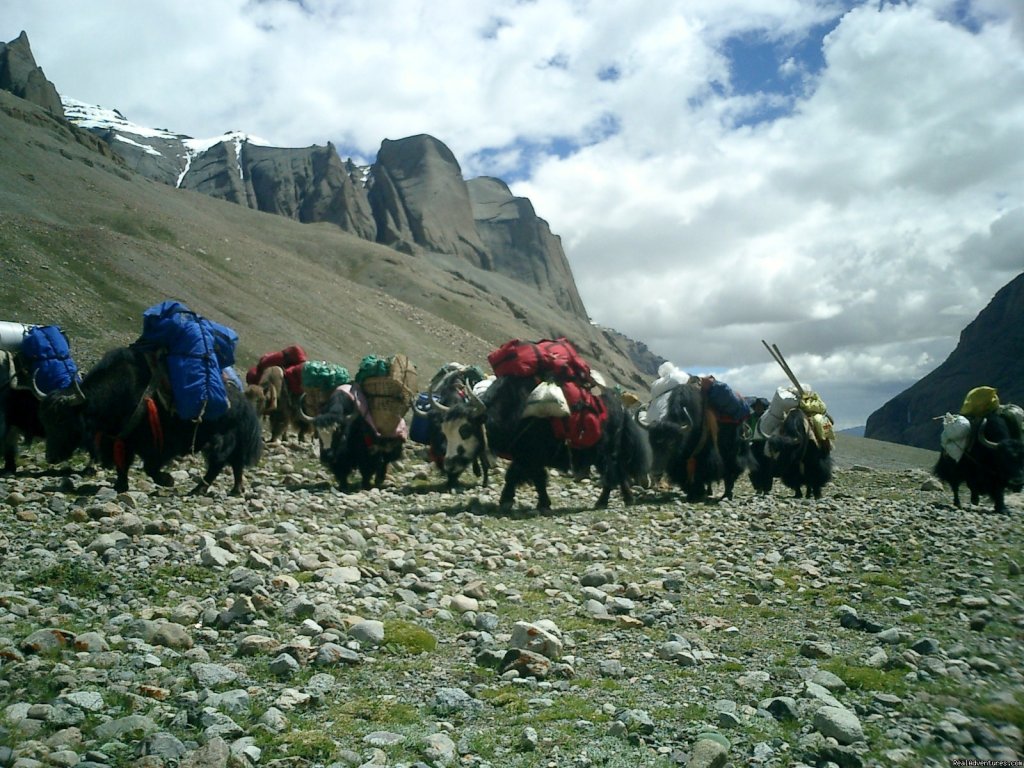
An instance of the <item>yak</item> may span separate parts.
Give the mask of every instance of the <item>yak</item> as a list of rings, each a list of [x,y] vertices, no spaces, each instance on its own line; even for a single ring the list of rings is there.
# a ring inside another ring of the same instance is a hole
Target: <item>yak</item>
[[[289,429],[294,429],[301,443],[312,431],[310,425],[301,418],[299,407],[299,396],[292,392],[285,379],[285,370],[279,366],[269,366],[263,370],[258,383],[248,385],[245,390],[246,398],[253,404],[259,416],[267,418],[271,432],[270,442],[279,443],[287,437]]]
[[[426,442],[430,459],[445,474],[448,490],[453,492],[459,488],[459,479],[468,465],[456,461],[446,465],[446,458],[448,439],[445,430],[446,421],[454,424],[454,420],[446,420],[446,416],[454,409],[469,401],[473,386],[482,379],[478,369],[459,365],[455,367],[447,366],[441,369],[431,382],[423,405],[417,404],[413,407],[417,417],[426,420]],[[470,461],[475,476],[480,477],[483,486],[487,486],[492,465],[488,451],[480,451]]]
[[[986,494],[993,500],[995,513],[1006,513],[1005,494],[1006,490],[1018,492],[1024,488],[1024,443],[1020,424],[1013,418],[1001,412],[996,412],[988,416],[973,420],[971,438],[966,450],[958,462],[943,449],[932,472],[952,488],[955,507],[961,508],[959,488],[962,483],[966,484],[971,494],[971,504],[978,505],[981,494]]]
[[[725,481],[725,498],[731,498],[735,482],[746,465],[745,449],[738,435],[739,425],[727,424],[721,425],[713,410],[709,408],[699,387],[688,384],[682,384],[670,390],[664,417],[655,422],[647,423],[643,409],[636,414],[636,422],[646,429],[653,456],[652,476],[657,480],[664,477],[683,490],[689,502],[707,500],[714,482]],[[727,434],[725,441],[728,449],[728,464],[723,456],[720,444],[723,425]],[[735,439],[729,436],[735,431]]]
[[[41,439],[45,437],[43,425],[39,418],[39,402],[32,389],[21,385],[17,369],[17,358],[15,354],[0,350],[0,445],[3,449],[3,465],[0,474],[16,474],[18,446],[22,437],[28,445],[35,439]]]
[[[596,443],[589,448],[573,448],[554,432],[553,419],[523,416],[524,405],[537,382],[533,377],[498,376],[492,385],[479,397],[471,392],[467,402],[454,406],[446,413],[442,427],[447,440],[445,470],[459,473],[477,459],[485,460],[491,452],[510,461],[499,501],[499,511],[507,512],[513,508],[517,486],[527,482],[532,483],[537,493],[537,510],[548,510],[553,506],[547,491],[547,468],[553,468],[579,476],[596,467],[602,483],[602,490],[594,507],[606,508],[613,488],[619,488],[625,504],[632,505],[635,500],[631,485],[646,478],[650,470],[651,457],[643,432],[627,415],[618,395],[603,391],[599,396],[608,414]]]
[[[320,443],[320,461],[334,476],[341,491],[349,491],[349,478],[353,471],[359,470],[361,477],[360,487],[364,490],[382,487],[390,464],[401,459],[405,441],[405,434],[381,435],[368,418],[368,407],[361,389],[356,385],[342,385],[333,391],[315,416],[311,416],[301,407],[306,395],[300,400],[300,417],[313,426]]]
[[[776,476],[787,487],[793,490],[796,498],[802,497],[820,499],[823,487],[832,480],[833,466],[830,444],[815,437],[809,417],[800,407],[794,407],[788,411],[777,433],[768,436],[760,432],[755,436],[753,453],[756,466],[750,470],[751,483],[757,492],[764,494],[770,493]]]
[[[152,365],[145,352],[136,347],[123,347],[108,351],[78,384],[44,395],[40,405],[40,418],[46,430],[46,458],[51,464],[69,459],[76,450],[85,448],[98,458],[102,465],[116,469],[115,491],[127,492],[129,470],[136,456],[142,460],[144,472],[159,486],[173,487],[173,477],[163,469],[172,459],[201,450],[206,460],[206,472],[190,493],[196,494],[208,491],[224,467],[230,466],[233,473],[232,496],[243,492],[244,468],[256,465],[261,455],[262,443],[258,415],[237,386],[226,385],[229,402],[227,413],[217,419],[196,421],[182,419],[165,403],[160,391],[160,370]]]

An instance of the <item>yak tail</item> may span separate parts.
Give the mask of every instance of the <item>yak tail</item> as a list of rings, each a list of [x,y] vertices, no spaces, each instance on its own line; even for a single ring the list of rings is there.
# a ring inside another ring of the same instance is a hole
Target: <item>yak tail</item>
[[[623,421],[620,439],[619,454],[623,459],[628,477],[633,483],[646,487],[650,482],[650,476],[652,465],[652,451],[646,433],[638,424],[636,420],[627,416]]]

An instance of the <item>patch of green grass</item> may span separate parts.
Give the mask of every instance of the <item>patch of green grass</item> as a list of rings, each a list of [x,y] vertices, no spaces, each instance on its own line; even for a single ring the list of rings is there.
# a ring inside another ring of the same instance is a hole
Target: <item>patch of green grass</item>
[[[977,716],[991,722],[1007,723],[1024,731],[1024,694],[1017,693],[1013,702],[992,702],[978,705],[972,708],[973,713]]]
[[[901,588],[903,585],[903,578],[898,574],[891,572],[871,572],[863,575],[863,581],[868,584],[879,586],[886,586],[894,588]]]
[[[309,730],[295,730],[275,736],[266,735],[264,739],[257,738],[257,745],[264,750],[263,758],[271,760],[288,759],[289,765],[296,761],[326,763],[333,759],[339,751],[339,745],[325,731],[314,728]]]
[[[866,666],[852,665],[838,659],[833,659],[822,663],[822,668],[836,675],[845,682],[850,689],[854,690],[880,692],[898,695],[905,693],[907,686],[903,671],[897,670],[884,670]]]
[[[430,631],[413,623],[399,620],[385,622],[384,629],[384,640],[386,648],[395,653],[407,653],[416,654],[433,652],[437,646],[437,639]]]
[[[516,715],[525,713],[529,709],[524,692],[514,688],[504,687],[484,689],[478,695],[479,699],[501,709],[506,713]]]
[[[23,580],[21,584],[30,585],[43,584],[56,591],[66,593],[74,597],[94,599],[98,598],[109,581],[107,576],[77,561],[63,561],[52,566],[33,573],[29,578]]]
[[[522,713],[521,719],[524,725],[533,725],[552,722],[585,720],[592,722],[607,721],[609,717],[596,707],[595,700],[572,694],[566,694],[554,698],[551,706],[531,710],[527,713]]]
[[[153,573],[139,575],[148,582],[148,593],[155,600],[165,600],[172,591],[180,594],[200,597],[208,595],[211,591],[215,592],[221,581],[222,576],[209,568],[197,565],[159,566]]]

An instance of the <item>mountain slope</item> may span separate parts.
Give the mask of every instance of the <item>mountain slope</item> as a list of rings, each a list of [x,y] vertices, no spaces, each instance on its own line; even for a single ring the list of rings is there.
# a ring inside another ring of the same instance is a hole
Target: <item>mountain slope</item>
[[[946,412],[958,413],[964,396],[973,387],[984,385],[996,387],[1002,402],[1024,403],[1024,291],[1024,272],[997,292],[989,304],[962,332],[957,347],[941,365],[918,382],[888,402],[869,417],[865,430],[865,437],[932,449],[938,446],[942,423],[934,419]]]
[[[597,369],[629,388],[647,386],[631,358],[636,344],[567,313],[533,288],[507,276],[483,270],[454,255],[432,254],[428,260],[373,243],[328,224],[304,224],[149,180],[128,169],[101,139],[10,93],[0,92],[0,300],[4,320],[59,324],[70,333],[76,358],[87,365],[109,346],[134,340],[140,330],[142,309],[166,298],[182,299],[195,310],[234,327],[241,334],[240,363],[291,343],[303,344],[312,356],[354,366],[364,354],[407,353],[425,374],[452,360],[485,364],[486,352],[511,337],[534,338],[563,334],[572,338]]]

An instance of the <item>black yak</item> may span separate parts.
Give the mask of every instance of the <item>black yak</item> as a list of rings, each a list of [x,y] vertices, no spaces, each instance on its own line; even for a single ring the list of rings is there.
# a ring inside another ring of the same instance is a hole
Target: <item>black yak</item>
[[[87,373],[79,385],[49,393],[41,402],[40,417],[46,431],[46,459],[52,463],[68,460],[77,449],[86,448],[105,466],[116,468],[115,491],[128,491],[128,472],[136,456],[142,460],[144,470],[157,485],[172,487],[174,479],[163,469],[172,459],[201,450],[206,460],[206,472],[191,492],[195,494],[208,490],[226,465],[233,471],[232,495],[238,495],[243,491],[244,468],[254,466],[260,458],[262,443],[258,416],[240,390],[231,384],[226,386],[229,406],[225,414],[215,419],[196,421],[179,418],[160,396],[160,374],[140,348],[128,347],[111,350]]]

